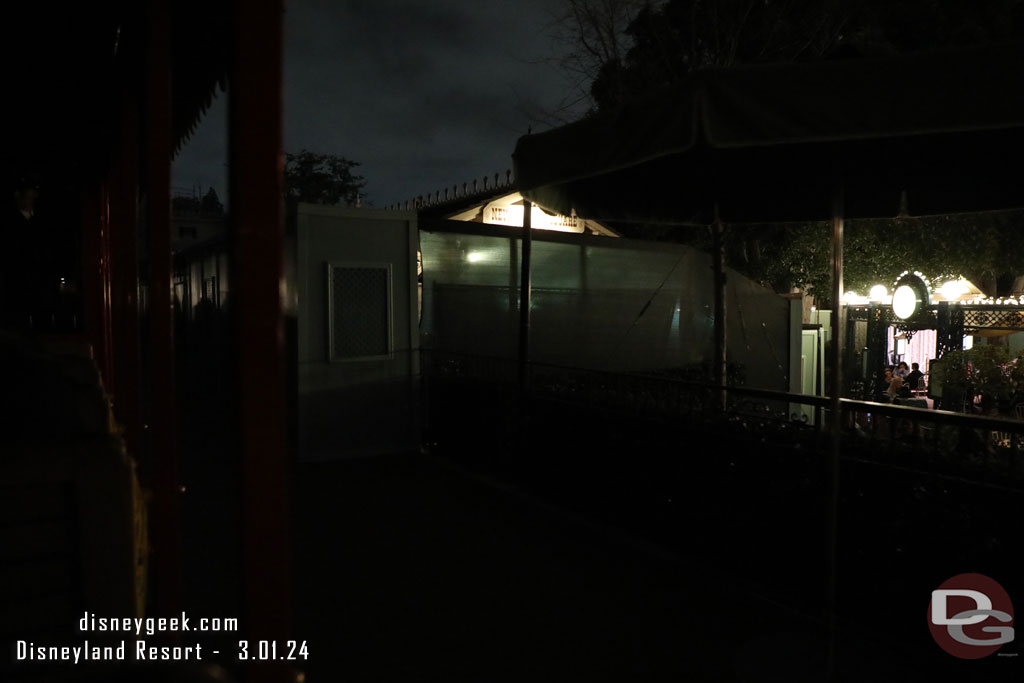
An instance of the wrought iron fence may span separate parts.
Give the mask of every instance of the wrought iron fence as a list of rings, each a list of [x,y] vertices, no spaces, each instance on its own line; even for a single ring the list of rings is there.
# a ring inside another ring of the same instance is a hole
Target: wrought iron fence
[[[515,360],[424,350],[422,367],[425,381],[456,381],[517,399],[531,413],[543,405],[573,404],[623,419],[627,417],[675,425],[697,425],[709,429],[727,429],[735,435],[807,448],[825,448],[825,427],[829,418],[829,398],[741,387],[726,387],[726,411],[719,410],[721,388],[709,384],[653,375],[608,372],[535,363],[529,363],[525,386],[519,386],[519,365]],[[979,485],[1024,490],[1024,420],[979,416],[876,402],[842,399],[843,457],[880,467],[910,470],[924,475],[967,480]]]

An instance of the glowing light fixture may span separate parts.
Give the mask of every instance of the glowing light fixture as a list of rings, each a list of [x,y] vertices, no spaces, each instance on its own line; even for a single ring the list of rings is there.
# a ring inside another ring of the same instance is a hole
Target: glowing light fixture
[[[893,311],[896,316],[901,319],[907,319],[914,315],[918,305],[916,293],[913,288],[908,285],[900,285],[894,292],[892,302]]]
[[[875,302],[884,302],[888,296],[888,289],[883,285],[879,284],[872,287],[869,292],[869,300]]]
[[[930,306],[931,302],[930,294],[931,284],[929,280],[918,272],[911,274],[905,271],[893,284],[894,290],[892,300],[892,309],[895,316],[900,319],[906,320],[917,315],[922,308]]]
[[[474,251],[467,253],[466,258],[469,263],[477,263],[483,261],[485,257],[483,253]]]
[[[944,283],[939,289],[939,293],[947,300],[951,301],[959,299],[961,295],[968,291],[964,283],[960,280],[951,280]]]

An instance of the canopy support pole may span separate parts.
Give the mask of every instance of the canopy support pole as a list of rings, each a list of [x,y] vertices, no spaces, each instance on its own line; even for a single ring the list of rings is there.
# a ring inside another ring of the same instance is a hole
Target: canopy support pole
[[[713,402],[715,411],[724,413],[727,408],[727,333],[726,306],[727,282],[724,253],[724,226],[720,218],[717,202],[714,206],[713,239],[713,262],[712,266],[714,274],[714,343],[713,374],[712,382],[719,387]]]
[[[519,262],[520,257],[519,252],[519,242],[515,239],[509,239],[509,273],[508,296],[508,313],[510,329],[514,326],[518,331],[518,320],[519,316],[518,307],[520,267]]]
[[[519,347],[518,352],[520,389],[525,392],[527,388],[529,353],[531,279],[532,223],[532,203],[524,198],[523,205],[523,222],[520,288]]]
[[[836,680],[836,649],[838,637],[836,608],[838,561],[838,525],[842,418],[841,411],[843,346],[844,338],[844,318],[841,306],[843,294],[844,197],[844,188],[840,182],[836,187],[833,198],[832,237],[832,284],[831,341],[829,352],[830,384],[830,438],[828,478],[828,497],[827,580],[826,613],[828,638],[826,664],[828,681]]]

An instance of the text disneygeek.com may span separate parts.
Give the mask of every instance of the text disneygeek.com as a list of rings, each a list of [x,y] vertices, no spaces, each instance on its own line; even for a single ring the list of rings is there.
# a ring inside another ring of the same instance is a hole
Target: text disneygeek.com
[[[180,644],[170,645],[144,640],[143,636],[173,633],[228,633],[238,631],[238,618],[191,618],[183,611],[179,617],[167,618],[136,618],[102,617],[86,612],[77,624],[79,632],[103,634],[98,641],[91,642],[87,639],[73,643],[40,643],[27,640],[15,640],[12,654],[15,662],[64,662],[78,664],[85,662],[152,661],[198,661],[224,659],[239,661],[306,661],[309,655],[307,642],[292,640],[238,640],[230,647],[219,645],[217,650],[197,642],[180,643],[182,636],[176,638]],[[126,639],[112,640],[110,634],[125,633]]]

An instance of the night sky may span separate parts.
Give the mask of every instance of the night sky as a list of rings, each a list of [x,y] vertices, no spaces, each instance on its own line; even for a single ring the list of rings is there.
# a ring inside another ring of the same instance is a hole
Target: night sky
[[[562,0],[351,0],[340,2],[297,0],[287,3],[285,22],[285,150],[297,152],[304,148],[317,153],[336,154],[362,163],[356,171],[366,177],[367,204],[380,207],[507,170],[516,140],[532,126],[535,132],[546,127],[537,121],[542,112],[555,110],[567,95],[564,77],[551,62],[562,51],[552,38],[552,23]],[[173,184],[176,190],[213,187],[226,199],[226,95],[221,93],[174,164]]]

